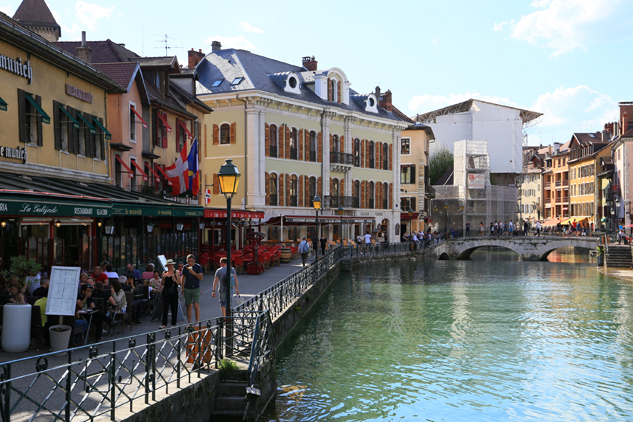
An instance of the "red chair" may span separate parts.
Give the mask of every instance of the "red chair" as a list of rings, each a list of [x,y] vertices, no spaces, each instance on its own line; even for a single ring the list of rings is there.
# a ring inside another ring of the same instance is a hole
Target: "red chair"
[[[243,274],[244,272],[244,260],[241,256],[237,256],[233,259],[232,257],[233,262],[233,266],[238,274]]]

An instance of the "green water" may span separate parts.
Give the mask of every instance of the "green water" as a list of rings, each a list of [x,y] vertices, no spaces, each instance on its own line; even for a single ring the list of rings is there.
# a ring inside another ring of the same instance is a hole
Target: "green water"
[[[291,334],[277,352],[278,396],[261,421],[629,421],[633,420],[633,343],[631,309],[633,285],[602,275],[585,258],[553,256],[558,262],[541,263],[498,260],[499,254],[477,254],[474,261],[421,261],[391,265],[367,266],[342,275],[326,293],[301,326]]]

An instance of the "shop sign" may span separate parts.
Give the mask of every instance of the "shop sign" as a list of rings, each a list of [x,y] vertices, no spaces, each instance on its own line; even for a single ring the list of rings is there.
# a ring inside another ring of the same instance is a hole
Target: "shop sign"
[[[190,209],[170,208],[149,207],[121,206],[113,206],[112,211],[112,215],[125,216],[147,216],[170,217],[201,217],[203,213],[202,209],[194,210]]]
[[[484,174],[468,174],[468,189],[485,189],[485,184],[486,178]]]
[[[82,101],[87,102],[91,104],[93,103],[93,95],[73,86],[66,84],[66,94],[70,96],[74,97]]]
[[[0,214],[9,215],[22,215],[26,216],[30,215],[39,216],[57,216],[80,217],[110,217],[109,208],[71,204],[49,203],[30,201],[0,201]]]
[[[22,64],[22,58],[12,59],[3,55],[0,55],[0,69],[7,71],[26,78],[29,84],[33,83],[32,82],[33,76],[33,70],[31,67],[30,61],[28,61],[24,64]]]
[[[19,146],[15,148],[6,147],[4,146],[0,146],[0,157],[22,160],[23,163],[26,163],[28,154],[26,149]]]

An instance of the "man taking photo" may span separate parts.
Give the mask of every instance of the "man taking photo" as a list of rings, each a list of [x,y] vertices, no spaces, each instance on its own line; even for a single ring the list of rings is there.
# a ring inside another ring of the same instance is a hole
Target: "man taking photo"
[[[201,266],[196,263],[193,255],[189,254],[187,257],[187,265],[182,269],[181,283],[184,287],[185,303],[187,307],[187,313],[188,323],[192,324],[191,310],[193,304],[195,311],[195,321],[200,322],[200,282],[203,277],[203,271]]]

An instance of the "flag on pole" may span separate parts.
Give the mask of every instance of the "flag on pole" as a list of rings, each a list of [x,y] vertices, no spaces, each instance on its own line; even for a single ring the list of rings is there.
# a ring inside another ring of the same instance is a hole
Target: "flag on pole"
[[[198,196],[200,183],[199,182],[199,165],[198,142],[196,137],[192,144],[192,146],[187,160],[188,162],[188,187],[191,191],[193,196]]]
[[[187,153],[187,145],[185,143],[175,163],[165,169],[165,171],[169,179],[172,183],[173,190],[172,191],[172,197],[183,193],[188,189],[189,177],[189,167]]]

